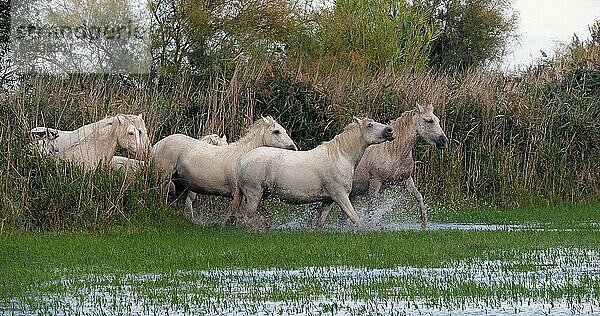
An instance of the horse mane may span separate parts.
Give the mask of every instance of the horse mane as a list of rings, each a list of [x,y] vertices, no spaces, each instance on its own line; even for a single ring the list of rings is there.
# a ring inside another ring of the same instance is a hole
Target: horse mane
[[[394,155],[407,146],[407,143],[414,141],[414,133],[410,131],[415,129],[413,117],[418,114],[418,109],[413,109],[403,112],[400,117],[390,122],[389,125],[394,129],[394,133],[396,137],[393,141],[387,142],[384,144],[390,153]]]
[[[120,116],[131,122],[131,121],[137,117],[136,115],[117,114],[117,115],[105,117],[105,118],[95,122],[90,123],[79,128],[73,131],[74,135],[77,137],[77,141],[71,142],[71,145],[64,150],[70,150],[76,147],[83,145],[89,141],[94,139],[101,135],[108,133],[107,128],[111,127],[116,118]]]
[[[343,152],[347,152],[349,148],[355,148],[360,145],[360,128],[358,123],[354,122],[345,127],[342,132],[336,135],[332,140],[322,143],[319,147],[323,146],[326,147],[328,154],[335,154]]]
[[[257,120],[250,126],[245,134],[239,139],[235,142],[231,143],[230,145],[244,146],[249,145],[257,147],[262,145],[262,137],[258,137],[264,134],[265,130],[274,125],[276,121],[269,116]]]

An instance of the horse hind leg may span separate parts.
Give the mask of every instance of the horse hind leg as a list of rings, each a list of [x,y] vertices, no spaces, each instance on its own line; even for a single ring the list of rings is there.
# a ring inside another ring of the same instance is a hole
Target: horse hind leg
[[[189,217],[192,221],[196,221],[193,207],[193,203],[196,199],[198,195],[194,192],[188,190],[185,200],[184,209],[185,215]],[[201,218],[200,220],[197,222],[201,222]]]
[[[267,230],[271,228],[273,220],[273,213],[267,210],[264,206],[259,204],[257,210],[258,208],[258,212],[263,218],[263,220],[261,224],[260,223],[260,228]]]
[[[428,209],[421,194],[416,187],[413,180],[412,176],[405,181],[407,190],[416,198],[419,204],[420,210],[421,226],[423,229],[427,229],[429,224],[428,223]]]
[[[176,186],[172,180],[169,180],[166,186],[166,194],[167,192],[166,200],[167,204],[169,204],[176,200],[176,190],[177,192]]]

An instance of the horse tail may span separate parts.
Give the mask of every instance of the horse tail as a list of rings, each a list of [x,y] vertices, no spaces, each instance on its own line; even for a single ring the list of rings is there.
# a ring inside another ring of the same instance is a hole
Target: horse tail
[[[236,183],[233,198],[228,216],[226,218],[226,222],[224,223],[231,225],[237,225],[239,220],[240,211],[242,199],[242,193],[239,184]]]

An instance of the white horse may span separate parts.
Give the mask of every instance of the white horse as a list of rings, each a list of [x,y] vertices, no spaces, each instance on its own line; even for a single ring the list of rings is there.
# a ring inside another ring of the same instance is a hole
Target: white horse
[[[232,197],[235,189],[235,168],[238,158],[252,149],[263,146],[269,146],[297,150],[296,146],[283,127],[270,117],[263,117],[252,125],[247,133],[239,141],[222,146],[216,146],[182,134],[176,134],[168,136],[158,142],[152,147],[151,154],[153,161],[157,168],[173,185],[176,192],[175,198],[182,196],[179,192],[183,193],[188,190],[196,193]]]
[[[138,172],[145,166],[145,162],[142,160],[134,159],[121,156],[113,156],[110,161],[110,166],[118,170],[123,170],[127,173],[132,172]],[[200,140],[208,143],[219,146],[227,144],[226,136],[220,137],[216,134],[210,134],[201,138]],[[195,198],[195,195],[192,199],[192,202]],[[191,191],[188,195],[193,194]]]
[[[30,133],[37,142],[37,146],[41,152],[58,158],[73,161],[81,164],[88,169],[93,169],[100,163],[109,163],[116,152],[117,147],[123,148],[140,159],[144,159],[149,148],[149,141],[145,124],[141,115],[128,115],[120,114],[112,117],[108,117],[97,122],[85,125],[73,131],[65,131],[44,127],[33,128]]]
[[[273,148],[258,148],[251,151],[239,159],[236,172],[237,186],[232,206],[232,215],[237,218],[243,216],[244,225],[250,226],[252,218],[255,214],[263,195],[272,195],[292,204],[300,204],[316,202],[323,202],[321,215],[317,223],[317,228],[321,228],[334,202],[339,205],[358,227],[362,224],[349,199],[354,171],[366,148],[370,145],[393,140],[393,129],[389,126],[379,123],[367,118],[362,119],[354,118],[355,122],[347,126],[341,134],[309,151],[289,151]],[[270,219],[266,213],[268,228]]]
[[[229,145],[228,144],[226,136],[220,137],[216,134],[210,134],[200,138],[200,140],[212,145],[219,146]],[[184,211],[192,218],[194,217],[193,210],[193,203],[197,198],[197,193],[191,191],[187,191],[187,195],[185,201],[184,207]],[[175,188],[175,184],[171,182],[168,187],[171,188]]]
[[[413,179],[415,163],[413,156],[413,149],[419,137],[440,149],[446,148],[449,141],[440,125],[440,121],[433,111],[433,106],[430,104],[423,106],[417,104],[417,108],[405,112],[398,118],[390,123],[398,135],[394,141],[376,145],[367,148],[354,174],[352,186],[351,197],[368,194],[369,200],[369,208],[371,208],[381,188],[388,185],[394,185],[404,182],[408,191],[414,195],[420,205],[421,226],[426,229],[428,225],[427,214],[427,207],[420,192],[416,188]]]

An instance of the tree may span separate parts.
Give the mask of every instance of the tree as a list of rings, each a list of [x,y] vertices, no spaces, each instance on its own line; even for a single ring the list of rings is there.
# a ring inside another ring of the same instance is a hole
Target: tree
[[[439,26],[440,34],[433,43],[430,55],[430,65],[437,68],[453,68],[464,69],[475,66],[481,66],[491,61],[498,61],[505,55],[507,46],[512,40],[516,39],[517,15],[511,7],[511,0],[426,0],[418,2],[429,8],[431,22]]]
[[[155,62],[162,71],[176,71],[182,67],[190,66],[195,71],[203,72],[213,64],[238,58],[247,60],[257,56],[271,55],[284,50],[287,38],[298,26],[301,15],[293,1],[286,0],[153,0],[151,6],[157,31],[154,35],[153,54]]]
[[[427,21],[427,12],[420,6],[412,5],[409,1],[401,0],[337,0],[333,8],[324,10],[317,15],[312,40],[304,47],[296,48],[297,52],[304,58],[317,63],[345,68],[349,67],[359,69],[375,71],[388,67],[395,69],[406,68],[426,68],[431,41],[435,38],[436,28]]]

